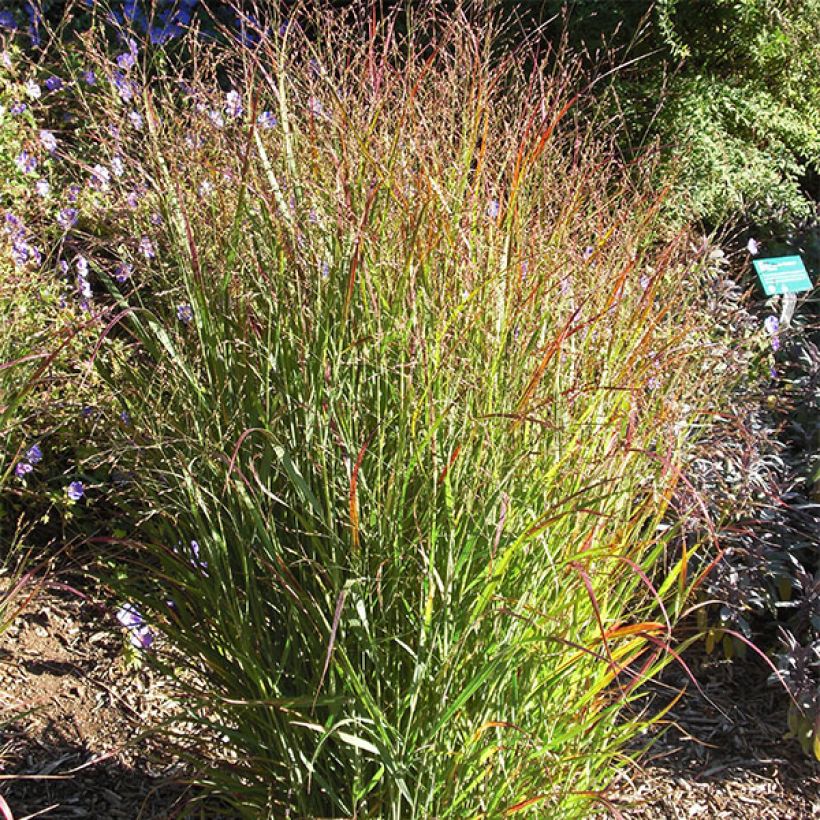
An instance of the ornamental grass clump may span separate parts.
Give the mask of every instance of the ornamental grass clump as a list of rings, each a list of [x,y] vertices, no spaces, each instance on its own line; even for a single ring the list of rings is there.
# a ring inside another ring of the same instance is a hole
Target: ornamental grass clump
[[[663,194],[645,185],[651,168],[623,167],[603,139],[574,118],[575,107],[590,104],[573,68],[550,69],[527,51],[495,56],[493,21],[441,14],[431,5],[396,27],[394,18],[294,14],[227,48],[187,42],[195,72],[182,78],[140,49],[128,80],[140,92],[123,102],[115,87],[95,117],[141,114],[146,127],[117,130],[117,141],[98,148],[129,157],[122,186],[142,183],[140,204],[111,218],[139,264],[125,282],[105,279],[118,307],[107,334],[135,341],[121,368],[96,358],[131,417],[113,451],[128,481],[121,496],[140,519],[117,568],[118,593],[176,653],[169,669],[187,691],[180,724],[222,739],[201,779],[243,816],[459,817],[519,812],[544,817],[578,817],[607,802],[606,786],[644,721],[638,708],[643,682],[671,659],[671,628],[688,591],[687,554],[676,556],[672,504],[691,426],[719,400],[721,365],[696,295],[707,261],[686,235],[667,236],[657,214]]]

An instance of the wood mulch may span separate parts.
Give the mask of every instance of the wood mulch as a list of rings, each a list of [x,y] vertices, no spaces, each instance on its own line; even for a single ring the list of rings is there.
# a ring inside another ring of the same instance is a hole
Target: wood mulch
[[[767,669],[755,657],[730,662],[701,656],[687,659],[703,692],[699,693],[691,681],[678,669],[668,676],[668,687],[656,685],[651,709],[660,709],[685,686],[687,691],[656,730],[652,745],[634,769],[625,771],[608,796],[620,808],[624,817],[642,820],[682,820],[695,817],[745,820],[798,820],[820,817],[820,764],[806,757],[796,739],[788,738],[786,693],[767,683]]]

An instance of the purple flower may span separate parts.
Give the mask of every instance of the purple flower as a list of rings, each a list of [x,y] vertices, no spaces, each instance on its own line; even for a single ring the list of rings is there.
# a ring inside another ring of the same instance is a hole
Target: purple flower
[[[28,106],[22,101],[17,101],[11,105],[10,109],[11,115],[19,115],[25,112]]]
[[[15,161],[19,170],[24,174],[28,174],[32,173],[36,170],[38,163],[36,158],[26,150],[23,150],[17,157]]]
[[[28,449],[26,453],[26,457],[31,464],[37,464],[42,460],[43,456],[41,448],[36,443]]]
[[[111,169],[115,176],[120,177],[123,175],[125,169],[123,161],[121,157],[115,156],[111,162]]]
[[[10,31],[15,31],[18,27],[14,16],[8,11],[0,11],[0,28],[4,28]]]
[[[120,414],[120,418],[124,425],[127,427],[131,425],[131,418],[129,413],[124,409]]]
[[[163,223],[163,217],[159,212],[155,212],[150,215],[149,220],[153,226],[161,226]]]
[[[139,199],[139,193],[136,191],[131,191],[126,197],[126,203],[130,209],[135,209],[138,207]]]
[[[33,79],[26,82],[25,87],[27,95],[32,99],[37,99],[41,97],[42,92],[39,85]]]
[[[60,210],[57,216],[57,221],[61,228],[68,232],[76,223],[78,216],[78,210],[75,208],[65,208]]]
[[[69,266],[68,262],[64,260],[60,260],[58,263],[58,268],[62,275],[67,275],[69,271]]]
[[[74,501],[79,501],[84,496],[85,490],[83,483],[80,481],[72,481],[67,488],[67,494],[70,499]]]
[[[12,256],[16,266],[21,268],[30,262],[39,265],[42,260],[42,255],[39,249],[18,237],[13,243],[12,248]]]
[[[96,164],[92,170],[92,184],[96,187],[103,191],[108,190],[110,179],[110,172],[106,167],[100,164]]]
[[[193,319],[193,310],[190,304],[183,304],[177,305],[177,316],[179,320],[185,324],[190,323]]]
[[[130,277],[132,273],[132,266],[123,262],[118,264],[115,270],[114,275],[117,282],[121,284],[127,281]]]
[[[40,141],[43,147],[52,155],[57,149],[57,138],[51,132],[44,129],[40,132]]]
[[[131,628],[144,625],[144,619],[133,604],[126,603],[116,611],[116,618],[124,628]]]
[[[779,337],[776,335],[772,337],[771,342],[772,350],[775,352],[779,350],[781,345]]]
[[[127,78],[120,72],[115,72],[112,76],[112,81],[119,95],[122,100],[128,102],[134,97],[135,89],[135,84]]]
[[[500,212],[500,206],[498,200],[491,200],[488,204],[486,212],[488,217],[492,219],[497,218]]]
[[[35,190],[38,195],[42,197],[48,197],[50,190],[50,186],[48,181],[44,179],[39,179],[35,184]]]
[[[24,235],[25,229],[23,223],[20,218],[10,211],[5,212],[5,233],[14,236],[20,236]]]
[[[224,125],[224,119],[219,111],[215,110],[208,111],[208,116],[214,126],[221,129]]]
[[[57,91],[63,88],[63,82],[61,78],[55,75],[51,75],[45,80],[45,84],[46,88],[50,91]]]
[[[257,125],[261,128],[267,130],[275,128],[278,123],[277,117],[270,111],[265,111],[260,113],[257,119]]]
[[[82,80],[89,86],[94,86],[96,83],[96,77],[95,72],[91,69],[86,69],[81,75]]]
[[[119,67],[127,71],[135,65],[138,54],[137,42],[132,38],[128,38],[127,43],[128,47],[128,51],[119,55],[116,60]]]
[[[16,477],[23,478],[34,470],[33,466],[25,461],[21,461],[16,465],[15,470]]]
[[[89,271],[87,259],[81,255],[76,256],[75,264],[77,269],[78,275],[82,278],[86,278]]]
[[[81,189],[81,187],[77,184],[73,184],[68,187],[67,192],[67,201],[73,204],[77,202]]]
[[[129,120],[135,130],[142,130],[144,123],[143,117],[140,113],[135,110],[131,110],[128,115]]]
[[[132,645],[138,649],[147,649],[152,645],[154,638],[150,630],[145,624],[143,617],[133,604],[126,603],[117,610],[116,617],[122,626],[129,630],[129,639]]]
[[[779,321],[777,317],[771,314],[764,322],[764,329],[770,336],[774,336],[778,332],[779,328]]]
[[[139,249],[146,259],[154,258],[156,254],[153,244],[148,236],[143,235],[140,240],[139,245]]]
[[[242,116],[244,110],[241,96],[237,91],[233,89],[226,94],[226,99],[225,110],[229,117],[236,119]]]
[[[594,246],[587,246],[583,253],[583,258],[586,262],[593,254],[594,252]]]
[[[87,300],[92,299],[93,293],[90,284],[87,279],[80,276],[77,279],[77,285],[78,289],[83,301],[87,306]]]

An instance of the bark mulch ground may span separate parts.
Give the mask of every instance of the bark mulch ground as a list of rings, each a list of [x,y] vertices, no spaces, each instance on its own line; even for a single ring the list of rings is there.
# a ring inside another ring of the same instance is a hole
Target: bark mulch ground
[[[626,771],[610,795],[625,817],[643,820],[682,820],[686,818],[729,818],[740,820],[800,820],[820,817],[820,764],[806,757],[796,739],[787,737],[787,699],[782,690],[767,684],[767,669],[756,657],[730,662],[701,657],[687,661],[694,668],[702,693],[679,670],[670,677],[669,688],[657,687],[652,709],[666,704],[686,685],[686,694],[671,710],[657,732],[655,742],[634,770]]]

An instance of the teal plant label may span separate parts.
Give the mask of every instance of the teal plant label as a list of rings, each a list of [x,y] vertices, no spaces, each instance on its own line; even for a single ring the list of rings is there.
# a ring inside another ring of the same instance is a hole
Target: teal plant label
[[[786,293],[797,293],[812,289],[812,284],[801,257],[795,255],[782,257],[754,260],[753,265],[767,296]]]

